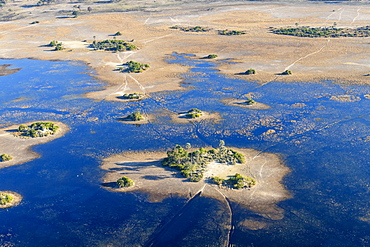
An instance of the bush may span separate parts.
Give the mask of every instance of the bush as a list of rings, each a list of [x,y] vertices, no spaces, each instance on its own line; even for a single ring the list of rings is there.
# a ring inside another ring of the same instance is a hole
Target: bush
[[[225,183],[225,179],[223,179],[219,177],[212,177],[211,180],[212,182],[218,185],[221,185]]]
[[[128,99],[139,99],[143,97],[143,94],[142,93],[138,93],[134,92],[136,93],[125,94],[122,96],[123,98]]]
[[[7,193],[0,193],[0,205],[4,205],[13,201],[14,199],[12,195]]]
[[[122,65],[128,66],[125,68],[120,69],[124,72],[133,73],[138,73],[142,72],[150,67],[148,64],[143,64],[138,62],[130,61]]]
[[[212,59],[216,58],[219,56],[215,54],[211,54],[209,55],[205,58]]]
[[[229,30],[225,29],[227,30],[220,30],[218,31],[219,35],[229,35],[227,36],[234,35],[242,35],[247,33],[244,31]]]
[[[256,71],[253,69],[248,69],[245,73],[246,75],[255,74],[256,74]]]
[[[0,162],[3,162],[12,160],[12,156],[11,156],[7,154],[1,154],[0,157]]]
[[[245,104],[250,105],[252,105],[256,103],[256,101],[252,100],[254,99],[248,98],[245,102]]]
[[[115,33],[114,36],[121,36],[122,34],[122,33],[118,31],[118,32]]]
[[[125,176],[123,176],[123,177],[117,180],[117,182],[116,182],[118,187],[120,188],[125,187],[129,187],[134,185],[134,181],[131,179]]]
[[[126,118],[132,121],[137,121],[144,120],[144,116],[139,112],[141,111],[135,111],[135,112],[127,116]]]
[[[282,74],[283,75],[291,75],[292,73],[293,72],[289,70],[285,70]]]

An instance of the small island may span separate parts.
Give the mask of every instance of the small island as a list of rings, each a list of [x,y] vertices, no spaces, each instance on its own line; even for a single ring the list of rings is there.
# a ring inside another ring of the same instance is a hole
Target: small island
[[[238,106],[239,107],[245,108],[258,110],[262,110],[269,109],[270,107],[270,106],[256,101],[250,97],[247,97],[247,99],[240,99],[230,98],[222,99],[221,102],[222,102],[226,105]]]
[[[47,122],[41,121],[39,122],[35,122],[27,123],[19,125],[14,125],[6,128],[0,129],[0,147],[1,157],[0,168],[21,164],[30,161],[39,157],[39,155],[30,149],[32,146],[41,144],[49,142],[64,135],[69,129],[68,126],[60,122]]]
[[[218,121],[222,120],[219,114],[217,113],[211,113],[200,110],[196,108],[193,108],[187,111],[181,112],[180,112],[177,114],[172,114],[172,116],[171,117],[173,122],[178,123],[188,123],[194,121],[198,121],[206,119],[211,119],[217,121]]]
[[[9,208],[17,205],[21,202],[22,198],[23,197],[19,194],[15,192],[9,191],[0,191],[0,208],[5,209],[5,208]]]

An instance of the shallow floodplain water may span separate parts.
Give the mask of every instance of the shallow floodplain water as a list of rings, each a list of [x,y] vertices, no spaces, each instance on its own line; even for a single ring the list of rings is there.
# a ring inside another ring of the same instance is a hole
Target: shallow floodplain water
[[[101,177],[106,173],[99,168],[101,159],[115,153],[131,150],[167,150],[175,145],[189,142],[195,147],[210,145],[217,146],[221,138],[229,146],[254,149],[280,154],[285,164],[293,170],[283,181],[293,197],[278,204],[285,211],[283,220],[272,220],[232,203],[234,229],[229,242],[235,246],[370,246],[370,159],[369,155],[370,127],[369,111],[370,101],[364,96],[370,93],[370,86],[344,85],[329,82],[317,83],[292,83],[272,82],[262,86],[252,82],[227,78],[218,73],[216,65],[210,61],[175,53],[171,62],[190,65],[194,68],[184,76],[184,91],[153,93],[150,98],[137,102],[119,102],[91,101],[82,95],[90,90],[99,90],[104,84],[92,79],[86,66],[75,62],[56,62],[32,60],[0,60],[1,64],[12,64],[12,68],[22,68],[18,73],[0,77],[0,126],[43,120],[57,120],[68,124],[71,129],[64,137],[32,148],[42,156],[28,163],[0,170],[0,190],[11,190],[19,193],[24,197],[20,206],[0,211],[0,246],[219,246],[228,233],[222,226],[230,217],[226,205],[213,199],[198,197],[187,204],[185,199],[171,196],[159,203],[149,203],[147,195],[138,193],[114,193],[101,188]],[[224,121],[205,120],[192,124],[173,124],[166,112],[186,111],[192,108],[198,108],[204,111],[219,112]],[[272,106],[266,110],[252,110],[224,104],[221,100],[227,98],[247,98],[247,93],[252,93],[254,100]],[[136,110],[155,115],[156,119],[148,124],[138,126],[120,123],[116,120]],[[338,101],[338,96],[351,95],[353,102]],[[246,229],[246,222],[253,223],[254,230]]]

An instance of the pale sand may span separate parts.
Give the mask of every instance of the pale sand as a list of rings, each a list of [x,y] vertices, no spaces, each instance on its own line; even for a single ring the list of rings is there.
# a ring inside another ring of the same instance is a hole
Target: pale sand
[[[37,145],[49,142],[64,135],[69,130],[68,126],[60,122],[50,121],[54,123],[60,127],[55,134],[44,137],[31,138],[27,138],[17,137],[12,134],[16,132],[20,124],[11,126],[6,128],[0,129],[0,154],[4,153],[9,155],[13,157],[13,159],[9,161],[4,162],[0,162],[0,169],[6,167],[22,164],[40,157],[40,155],[32,151],[30,147]],[[35,122],[23,123],[28,126]]]
[[[254,211],[267,218],[276,220],[283,218],[283,210],[275,204],[292,196],[290,194],[281,183],[282,179],[290,170],[282,164],[281,160],[277,155],[269,153],[262,153],[258,151],[250,149],[233,149],[244,154],[247,160],[246,164],[228,165],[214,163],[210,164],[203,180],[199,182],[189,182],[188,179],[182,177],[177,170],[161,166],[161,159],[167,156],[165,152],[127,152],[104,159],[101,168],[109,172],[103,177],[103,186],[110,190],[118,192],[139,191],[148,193],[151,201],[160,201],[172,194],[190,198],[195,195],[198,191],[203,190],[202,196],[212,197],[221,200],[225,200],[225,197],[232,201],[236,202]],[[236,190],[225,188],[209,183],[207,177],[216,176],[226,178],[231,175],[235,175],[235,173],[239,173],[243,175],[252,177],[257,180],[257,184],[249,189],[244,189]],[[124,188],[117,188],[115,182],[123,176],[127,176],[135,181],[134,187]]]
[[[187,72],[189,68],[178,64],[169,64],[165,61],[173,52],[195,54],[199,59],[211,54],[218,54],[216,61],[228,59],[237,63],[228,63],[220,62],[220,72],[229,76],[262,84],[272,81],[299,81],[310,82],[324,80],[332,80],[344,83],[354,83],[369,84],[368,74],[370,69],[368,61],[368,38],[304,38],[276,35],[271,33],[267,27],[294,26],[296,22],[300,25],[321,26],[329,26],[336,22],[338,27],[356,27],[368,25],[370,6],[364,4],[360,7],[356,5],[314,3],[238,3],[202,2],[181,4],[174,1],[155,3],[147,1],[140,1],[129,6],[124,3],[101,4],[81,3],[82,9],[92,6],[93,10],[102,11],[112,8],[119,9],[135,8],[135,6],[151,6],[145,11],[139,11],[116,13],[94,13],[82,15],[77,18],[54,18],[68,16],[64,14],[54,14],[61,10],[72,10],[72,4],[59,4],[28,9],[19,7],[26,2],[11,3],[12,10],[29,17],[15,21],[1,23],[0,41],[0,58],[23,58],[28,57],[47,60],[70,60],[86,62],[96,73],[95,77],[99,80],[108,82],[109,86],[103,91],[87,93],[89,98],[119,101],[116,93],[143,92],[151,92],[180,89],[181,73]],[[135,51],[114,53],[101,51],[93,51],[87,47],[94,37],[98,40],[109,39],[117,30],[123,33],[117,39],[132,40],[140,49]],[[114,71],[117,66],[129,60],[151,64],[149,70],[139,74],[130,74]],[[168,28],[174,25],[191,26],[199,25],[212,28],[213,31],[205,33],[188,33]],[[216,35],[218,29],[245,30],[248,34],[237,36],[228,36]],[[53,52],[51,47],[43,47],[52,40],[62,41],[67,49]],[[248,76],[241,74],[251,67],[258,73]],[[278,75],[286,69],[290,69],[294,73],[288,76]],[[29,23],[36,19],[41,23],[30,25]]]
[[[15,192],[11,191],[0,191],[0,193],[5,193],[9,194],[13,196],[13,201],[4,205],[0,205],[1,210],[2,209],[16,206],[22,201],[22,196],[19,194]]]

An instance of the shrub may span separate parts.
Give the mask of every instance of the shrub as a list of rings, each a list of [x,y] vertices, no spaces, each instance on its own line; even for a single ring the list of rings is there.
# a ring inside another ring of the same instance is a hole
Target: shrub
[[[123,98],[128,99],[139,99],[143,97],[143,94],[142,93],[138,93],[134,92],[136,93],[125,94],[122,96]]]
[[[219,177],[212,177],[211,180],[212,182],[218,185],[221,185],[225,183],[225,179],[223,179]]]
[[[7,154],[1,154],[0,157],[0,162],[3,162],[12,160],[12,156],[11,156]]]
[[[141,111],[135,111],[135,112],[127,116],[126,118],[132,121],[139,121],[144,119],[144,116],[139,112]]]
[[[289,70],[285,70],[282,74],[283,75],[291,75],[292,73],[293,72]]]
[[[12,195],[8,193],[0,193],[0,205],[4,205],[13,201],[13,199],[14,199]]]
[[[215,54],[211,54],[206,57],[208,59],[213,59],[218,57],[219,56]]]
[[[121,177],[123,178],[118,179],[116,183],[119,188],[125,187],[129,187],[134,185],[134,181],[131,179],[125,176]]]
[[[121,36],[122,34],[122,33],[118,31],[118,32],[115,33],[114,36]]]
[[[248,69],[245,73],[246,75],[255,74],[256,74],[256,73],[255,69]]]
[[[245,102],[245,104],[250,105],[252,105],[256,103],[256,101],[252,100],[254,99],[248,98]]]
[[[130,61],[129,62],[122,64],[128,67],[120,69],[124,72],[133,73],[138,73],[142,72],[150,67],[148,64],[143,64],[138,62]]]
[[[244,31],[229,30],[225,29],[227,30],[220,30],[217,32],[221,35],[229,35],[227,36],[234,35],[242,35],[247,33]]]

